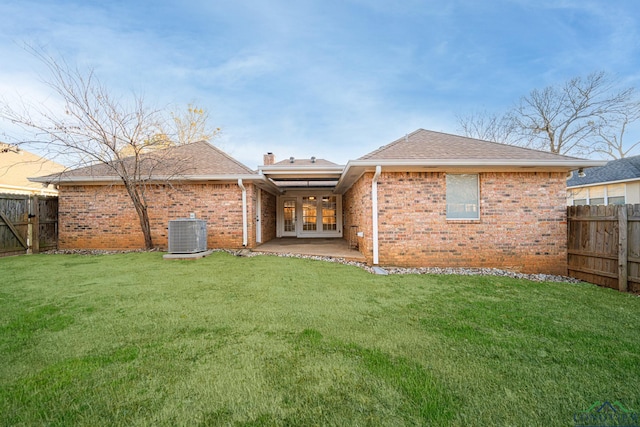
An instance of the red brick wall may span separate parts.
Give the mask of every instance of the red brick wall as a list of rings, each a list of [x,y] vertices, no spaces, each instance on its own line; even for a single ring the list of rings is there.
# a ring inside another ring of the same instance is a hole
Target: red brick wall
[[[360,252],[366,255],[370,263],[372,259],[372,245],[371,234],[372,230],[371,181],[374,173],[367,173],[362,177],[347,191],[343,197],[343,235],[345,239],[349,240],[350,227],[353,225],[357,226],[359,231],[364,233],[363,238],[357,238]]]
[[[261,199],[262,206],[261,213],[262,241],[263,244],[270,240],[276,238],[276,210],[277,206],[276,201],[276,196],[262,190],[259,190],[262,192]]]
[[[132,203],[122,186],[60,186],[59,201],[59,246],[63,249],[135,249],[144,247],[144,240],[141,232],[138,218]],[[207,220],[208,248],[242,248],[242,192],[236,183],[228,184],[189,184],[169,186],[157,185],[150,187],[147,192],[152,239],[155,246],[161,249],[167,249],[168,221],[173,219],[188,218],[191,213],[195,213],[196,218]],[[256,188],[253,184],[245,183],[247,193],[248,247],[255,247],[255,195]]]
[[[565,173],[480,173],[480,221],[446,221],[445,173],[382,173],[378,182],[379,226],[379,249],[380,265],[396,266],[491,267],[521,271],[566,274],[566,242]],[[366,225],[366,216],[370,216],[370,206],[363,203],[370,188],[371,177],[368,173],[348,191],[345,205],[351,207],[344,214],[350,218],[357,218],[357,206],[363,206],[365,218],[357,220]],[[360,249],[371,263],[371,228],[366,228],[365,235],[366,244]]]

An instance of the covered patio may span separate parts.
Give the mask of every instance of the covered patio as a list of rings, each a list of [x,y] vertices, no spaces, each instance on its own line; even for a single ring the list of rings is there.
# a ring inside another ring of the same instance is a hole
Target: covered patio
[[[340,238],[305,238],[283,237],[281,238],[276,238],[258,246],[254,250],[255,252],[276,253],[286,253],[302,255],[323,256],[337,258],[343,258],[350,261],[366,262],[365,256],[357,250],[350,248],[347,240]]]

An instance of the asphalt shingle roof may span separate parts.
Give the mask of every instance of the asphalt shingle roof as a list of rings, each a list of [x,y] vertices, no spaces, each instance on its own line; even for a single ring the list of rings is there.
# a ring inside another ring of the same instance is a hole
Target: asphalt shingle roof
[[[359,160],[474,160],[494,160],[499,159],[508,160],[577,160],[573,157],[564,156],[542,151],[455,135],[419,129],[358,159]]]
[[[223,175],[237,175],[256,174],[256,172],[250,169],[227,154],[205,141],[193,143],[151,152],[144,154],[139,164],[142,176],[200,176]],[[96,164],[63,172],[60,177],[63,182],[65,178],[74,178],[117,177],[116,172],[108,164]],[[123,159],[125,167],[132,168],[135,164],[134,156]]]
[[[575,173],[567,182],[567,186],[572,187],[600,183],[611,182],[635,179],[640,179],[640,155],[611,161],[604,166],[584,169],[585,177],[580,177]]]

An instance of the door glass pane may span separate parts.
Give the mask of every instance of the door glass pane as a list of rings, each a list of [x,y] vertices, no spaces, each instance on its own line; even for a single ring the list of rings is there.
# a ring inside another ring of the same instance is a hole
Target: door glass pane
[[[337,217],[336,200],[336,196],[324,196],[322,199],[322,215],[323,231],[333,231],[337,230]]]
[[[285,200],[284,203],[284,232],[295,232],[295,212],[296,200]]]
[[[309,196],[307,197],[303,197],[302,210],[303,208],[303,231],[317,231],[317,200],[315,196]]]

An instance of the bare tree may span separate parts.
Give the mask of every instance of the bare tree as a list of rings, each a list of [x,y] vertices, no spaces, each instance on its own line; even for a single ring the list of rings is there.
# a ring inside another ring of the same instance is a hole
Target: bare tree
[[[626,145],[624,140],[630,125],[640,121],[640,102],[635,102],[629,104],[623,111],[616,115],[614,115],[606,120],[601,120],[596,127],[598,135],[601,140],[594,151],[601,153],[613,159],[618,159],[626,157],[637,147],[640,146],[640,140],[630,145]]]
[[[54,111],[35,101],[25,102],[20,106],[5,102],[0,103],[0,117],[34,132],[37,136],[31,144],[44,144],[50,156],[63,155],[67,165],[75,168],[86,167],[93,173],[105,173],[117,176],[130,198],[137,213],[147,250],[153,248],[146,195],[150,179],[158,169],[162,168],[165,176],[167,163],[161,154],[148,153],[150,147],[160,143],[154,137],[161,130],[162,116],[159,111],[149,108],[142,97],[134,95],[129,101],[115,97],[98,79],[92,70],[82,71],[35,49],[28,49],[47,66],[51,78],[45,82],[62,101],[61,111]],[[180,162],[175,162],[174,173],[179,174]]]
[[[522,136],[531,146],[560,154],[590,154],[598,143],[598,131],[599,123],[622,114],[627,107],[633,94],[633,88],[617,89],[614,81],[603,72],[589,74],[586,78],[578,77],[572,78],[560,87],[551,86],[542,90],[534,89],[529,95],[522,98],[519,105],[514,109],[513,116],[517,127]]]
[[[516,130],[512,119],[508,114],[504,115],[500,115],[483,110],[485,111],[474,112],[467,116],[458,116],[457,119],[462,132],[465,136],[488,141],[504,143],[516,143]]]
[[[457,119],[459,124],[466,135],[489,140],[521,145],[560,154],[588,155],[595,152],[607,153],[615,158],[627,155],[637,144],[624,151],[622,140],[628,125],[640,119],[637,109],[638,103],[635,99],[635,92],[633,88],[619,88],[616,81],[603,72],[596,72],[583,77],[575,77],[561,85],[532,90],[527,96],[522,97],[517,105],[502,116],[488,113],[474,114]]]

